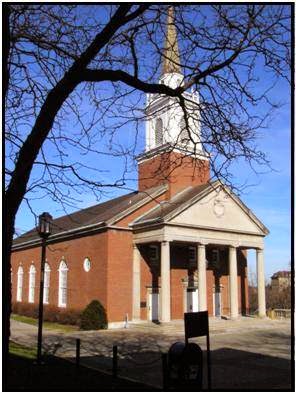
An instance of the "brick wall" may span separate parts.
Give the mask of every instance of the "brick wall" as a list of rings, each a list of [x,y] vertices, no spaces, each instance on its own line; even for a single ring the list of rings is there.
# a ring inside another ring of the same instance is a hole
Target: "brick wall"
[[[128,314],[128,318],[132,319],[132,278],[133,256],[133,252],[132,233],[127,231],[109,230],[108,233],[108,245],[107,296],[107,301],[108,319],[113,322],[124,321],[126,313]]]
[[[47,259],[51,269],[50,280],[49,303],[58,307],[58,282],[59,274],[58,270],[60,262],[64,257],[69,269],[68,279],[67,308],[82,309],[93,299],[99,299],[107,310],[109,321],[123,321],[126,313],[132,319],[132,273],[133,261],[132,232],[121,230],[109,230],[97,234],[58,243],[50,244],[47,249]],[[182,279],[188,276],[188,246],[173,245],[171,249],[171,315],[172,319],[182,318],[184,311],[184,293]],[[14,252],[12,256],[12,293],[13,301],[16,301],[17,273],[20,262],[24,270],[23,283],[23,301],[28,302],[29,269],[33,260],[36,270],[35,303],[38,303],[39,291],[40,253],[42,248],[37,247]],[[141,246],[141,319],[147,320],[147,287],[160,285],[159,269],[152,275],[149,266],[149,248]],[[238,286],[239,312],[246,313],[249,307],[248,300],[248,286],[246,256],[246,251],[238,251]],[[219,276],[219,283],[221,286],[222,315],[229,315],[229,290],[228,253],[226,249],[222,254],[222,270]],[[215,276],[213,271],[210,267],[207,271],[207,297],[209,314],[213,315],[213,288],[215,284]],[[85,272],[83,268],[84,257],[89,257],[91,261],[91,271]],[[207,258],[210,262],[211,249],[207,247]]]
[[[58,287],[59,273],[58,271],[60,263],[63,257],[68,267],[67,286],[67,308],[82,309],[93,299],[99,299],[106,308],[107,270],[107,253],[106,232],[93,235],[62,242],[51,244],[47,247],[46,257],[51,270],[50,277],[49,304],[58,306]],[[13,252],[12,257],[12,271],[13,275],[12,288],[12,300],[16,301],[17,274],[18,268],[21,262],[24,271],[23,282],[23,301],[28,303],[29,269],[32,262],[34,263],[36,270],[35,303],[39,302],[40,262],[41,247],[34,248]],[[86,272],[83,267],[83,262],[85,257],[89,257],[91,261],[91,268],[89,272]]]
[[[139,163],[138,170],[139,175],[138,180],[138,188],[140,192],[148,188],[163,184],[168,184],[169,188],[166,194],[167,198],[169,198],[181,190],[189,186],[193,186],[206,183],[210,178],[210,170],[208,161],[200,160],[185,156],[179,153],[173,152],[168,153],[163,153]]]

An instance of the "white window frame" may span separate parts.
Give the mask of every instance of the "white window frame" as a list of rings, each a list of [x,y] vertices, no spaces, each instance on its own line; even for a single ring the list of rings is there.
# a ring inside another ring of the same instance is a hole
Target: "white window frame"
[[[65,308],[67,305],[67,299],[68,271],[69,270],[65,261],[63,259],[60,263],[58,271],[59,271],[59,280],[58,299],[58,306],[61,307]],[[63,275],[65,275],[65,287],[62,287],[63,281]],[[65,295],[64,293],[65,290]]]
[[[50,274],[51,270],[49,265],[46,261],[44,269],[44,280],[43,297],[43,302],[44,304],[48,304],[49,302],[49,297],[50,279]]]
[[[17,302],[21,302],[22,301],[23,287],[23,273],[24,271],[22,266],[19,266],[17,273],[17,291],[16,300]]]
[[[36,277],[36,269],[34,265],[32,264],[30,265],[29,274],[29,284],[28,301],[30,303],[34,303],[35,295]]]

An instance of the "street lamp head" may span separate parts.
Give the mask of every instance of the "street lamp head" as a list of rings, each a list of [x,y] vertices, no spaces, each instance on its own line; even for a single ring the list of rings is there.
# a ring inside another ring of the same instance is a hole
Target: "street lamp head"
[[[39,216],[39,220],[38,231],[40,236],[44,238],[48,237],[51,234],[52,230],[52,217],[49,213],[45,212]]]

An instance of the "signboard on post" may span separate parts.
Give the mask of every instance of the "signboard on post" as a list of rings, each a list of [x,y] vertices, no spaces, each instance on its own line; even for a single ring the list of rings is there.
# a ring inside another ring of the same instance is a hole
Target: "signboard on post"
[[[191,338],[202,336],[207,336],[209,333],[208,315],[208,311],[204,311],[200,312],[192,312],[186,313],[184,314],[185,328],[185,341],[188,342],[188,339]]]
[[[188,339],[191,338],[203,336],[206,336],[207,340],[207,353],[208,385],[208,389],[211,390],[211,371],[210,352],[209,329],[208,315],[208,311],[203,311],[199,312],[194,312],[184,313],[185,333],[185,342],[188,343]]]

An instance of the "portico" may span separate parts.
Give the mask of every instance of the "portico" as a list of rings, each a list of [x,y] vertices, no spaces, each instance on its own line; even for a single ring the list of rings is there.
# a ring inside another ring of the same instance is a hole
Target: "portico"
[[[174,241],[163,240],[160,244],[160,274],[160,294],[159,298],[160,302],[160,312],[159,319],[162,323],[171,321],[171,288],[170,284],[171,280],[170,250],[170,246]],[[238,301],[239,297],[237,265],[237,250],[241,247],[236,247],[232,245],[227,245],[229,258],[228,262],[229,282],[229,307],[230,311],[229,318],[236,319],[239,315]],[[207,275],[206,244],[196,243],[197,253],[197,261],[196,270],[198,278],[198,311],[208,310],[207,283]],[[133,279],[133,321],[140,321],[140,297],[141,279],[140,269],[141,255],[139,249],[142,243],[134,244]],[[258,297],[259,317],[266,317],[265,300],[264,267],[263,262],[263,249],[256,249],[257,255],[257,275]],[[153,244],[154,246],[157,241],[154,241]],[[186,311],[184,306],[184,312]]]
[[[190,248],[195,250],[196,255],[194,260],[183,259],[183,265],[178,268],[188,269],[188,278],[195,273],[196,274],[198,299],[197,306],[199,311],[215,309],[208,303],[215,303],[214,295],[210,295],[213,290],[219,292],[219,280],[214,282],[211,277],[215,278],[215,273],[222,270],[221,276],[224,280],[223,299],[223,311],[232,319],[236,319],[242,311],[242,292],[246,297],[247,289],[242,290],[242,281],[239,277],[238,269],[241,269],[241,258],[246,255],[248,249],[255,249],[257,258],[257,276],[259,316],[263,318],[266,314],[265,305],[264,261],[264,237],[267,231],[254,215],[241,204],[239,200],[228,195],[222,216],[218,217],[212,209],[217,197],[226,199],[227,191],[212,186],[208,191],[209,195],[205,195],[199,201],[197,197],[192,201],[179,202],[179,206],[169,213],[166,207],[158,207],[140,219],[133,223],[134,258],[133,267],[133,300],[134,310],[133,319],[138,320],[140,316],[141,265],[145,264],[141,259],[140,249],[155,244],[159,251],[158,267],[159,277],[159,321],[168,323],[172,318],[172,307],[175,301],[171,289],[173,266],[171,253],[177,245],[183,245],[183,251]],[[217,266],[211,260],[210,252],[223,250],[223,257]],[[207,218],[207,226],[197,223],[202,221],[200,209]],[[160,211],[162,212],[162,220],[151,220],[152,216],[157,218]],[[238,211],[238,203],[240,206],[241,212]],[[216,224],[220,223],[220,229]]]

